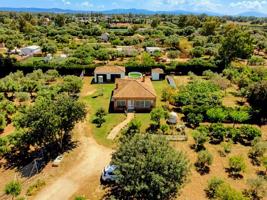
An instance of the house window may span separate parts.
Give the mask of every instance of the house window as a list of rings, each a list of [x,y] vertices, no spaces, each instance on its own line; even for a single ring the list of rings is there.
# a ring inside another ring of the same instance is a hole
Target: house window
[[[136,101],[135,102],[135,107],[139,108],[143,108],[144,106],[144,101],[138,101],[140,100]]]
[[[151,106],[151,101],[144,101],[144,107],[146,108],[150,108]]]
[[[117,107],[126,107],[126,101],[124,100],[118,100],[117,103]]]
[[[135,101],[135,107],[140,108],[150,108],[151,106],[151,101],[147,100],[137,100],[139,101]]]

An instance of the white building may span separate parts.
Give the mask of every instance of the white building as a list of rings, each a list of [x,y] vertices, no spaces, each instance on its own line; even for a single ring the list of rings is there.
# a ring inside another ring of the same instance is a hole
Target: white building
[[[146,52],[151,53],[149,54],[154,54],[154,53],[159,51],[160,52],[161,52],[161,48],[159,47],[146,47]]]
[[[115,66],[102,66],[100,67],[96,67],[95,71],[94,72],[94,82],[96,83],[111,82],[115,82],[115,79],[118,78],[125,78],[125,67]]]
[[[21,48],[21,53],[19,53],[23,56],[31,56],[38,53],[41,53],[41,49],[40,46],[34,45],[33,46],[29,46],[27,47]]]
[[[164,79],[164,70],[160,68],[155,68],[151,70],[151,77],[153,81],[156,81]]]

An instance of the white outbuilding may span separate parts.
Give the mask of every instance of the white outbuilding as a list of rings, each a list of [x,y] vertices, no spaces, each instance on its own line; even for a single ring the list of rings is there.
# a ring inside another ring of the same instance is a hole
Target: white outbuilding
[[[41,47],[36,45],[32,45],[32,46],[25,47],[20,49],[21,51],[20,55],[21,54],[23,56],[31,56],[35,54],[41,53]]]
[[[164,79],[164,70],[160,68],[155,68],[151,70],[151,77],[153,81],[156,81]]]
[[[94,82],[96,83],[111,82],[115,82],[115,79],[118,78],[125,78],[125,67],[117,66],[102,66],[100,67],[96,67],[96,69],[94,71]]]
[[[146,47],[146,52],[151,53],[149,54],[154,54],[156,52],[160,52],[163,50],[159,47]]]
[[[170,113],[169,114],[168,123],[173,124],[177,124],[178,120],[178,116],[177,113],[173,112],[172,112]]]

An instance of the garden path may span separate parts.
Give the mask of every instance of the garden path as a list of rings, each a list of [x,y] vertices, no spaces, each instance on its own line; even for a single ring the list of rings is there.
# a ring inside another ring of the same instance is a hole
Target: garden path
[[[133,120],[134,116],[134,113],[127,113],[127,118],[122,122],[112,129],[108,136],[107,135],[107,139],[114,140],[116,137],[120,132],[129,122]]]

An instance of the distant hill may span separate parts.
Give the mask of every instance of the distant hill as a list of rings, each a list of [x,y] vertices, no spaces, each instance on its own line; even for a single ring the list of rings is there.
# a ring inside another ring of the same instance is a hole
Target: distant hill
[[[91,12],[107,14],[130,14],[128,13],[134,14],[153,15],[157,14],[161,14],[186,15],[190,14],[195,15],[205,14],[211,16],[221,16],[224,14],[221,14],[213,12],[205,11],[201,12],[181,10],[167,11],[154,11],[143,9],[133,9],[135,8],[129,9],[116,9],[100,11],[95,11],[75,10],[66,9],[54,8],[16,8],[4,7],[0,7],[0,11],[5,11],[22,12],[26,12],[47,13],[91,13]],[[263,17],[267,17],[267,14],[262,13],[258,12],[245,12],[237,15],[232,15],[235,16],[248,16]]]
[[[237,15],[240,16],[244,16],[251,17],[249,16],[258,17],[267,17],[267,14],[258,12],[248,11],[250,12],[244,12]]]

